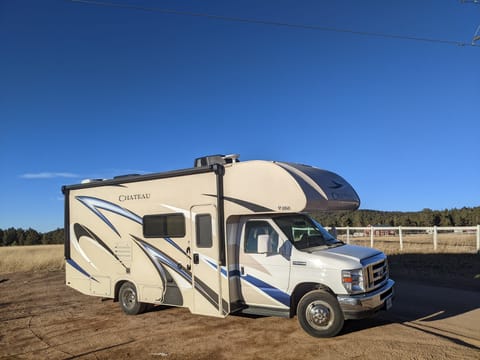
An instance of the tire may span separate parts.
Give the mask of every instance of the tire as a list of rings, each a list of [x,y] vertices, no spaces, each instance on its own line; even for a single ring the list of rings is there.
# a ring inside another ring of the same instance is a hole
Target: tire
[[[119,300],[120,306],[124,312],[128,315],[136,315],[144,312],[147,308],[148,304],[144,303],[138,302],[138,298],[136,289],[134,285],[129,282],[124,282],[120,288],[119,293]]]
[[[344,324],[344,316],[336,297],[325,291],[319,290],[315,290],[305,294],[298,303],[297,310],[297,314],[298,320],[302,328],[311,336],[321,338],[334,337],[340,332]]]

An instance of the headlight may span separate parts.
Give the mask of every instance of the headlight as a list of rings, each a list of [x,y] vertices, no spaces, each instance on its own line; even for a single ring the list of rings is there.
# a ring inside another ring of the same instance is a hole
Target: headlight
[[[342,283],[348,293],[364,292],[363,269],[356,269],[352,270],[342,270]]]

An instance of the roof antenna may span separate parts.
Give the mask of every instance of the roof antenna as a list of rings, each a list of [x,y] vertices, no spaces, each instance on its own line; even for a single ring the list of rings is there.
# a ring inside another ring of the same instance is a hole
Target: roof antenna
[[[477,42],[479,42],[480,40],[480,25],[479,25],[476,30],[473,36],[471,45],[473,46],[477,46]],[[480,0],[461,0],[461,2],[462,4],[469,3],[480,5]],[[480,45],[479,43],[478,45]]]
[[[479,41],[480,41],[480,24],[477,28],[477,29],[473,37],[472,41],[472,45],[476,45],[476,42]]]

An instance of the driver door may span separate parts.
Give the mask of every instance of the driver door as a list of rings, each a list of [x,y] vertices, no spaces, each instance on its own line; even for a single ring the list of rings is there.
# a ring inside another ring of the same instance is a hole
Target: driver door
[[[239,260],[240,264],[240,269],[241,289],[243,300],[247,305],[254,306],[283,309],[290,306],[290,296],[287,292],[288,288],[290,273],[290,260],[282,254],[282,250],[287,240],[271,219],[246,219],[243,223],[243,227]]]

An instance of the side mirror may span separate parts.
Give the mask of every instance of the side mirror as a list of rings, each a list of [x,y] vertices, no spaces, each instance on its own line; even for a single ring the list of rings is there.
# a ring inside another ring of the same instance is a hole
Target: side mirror
[[[260,253],[269,253],[271,248],[271,242],[270,237],[268,234],[264,234],[262,235],[258,235],[257,238],[257,252]]]

